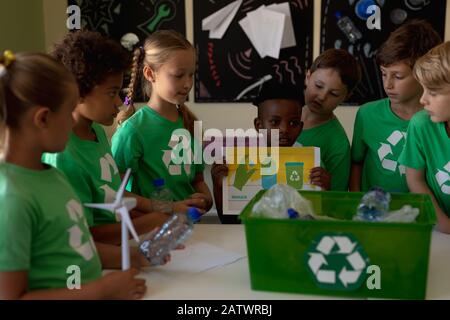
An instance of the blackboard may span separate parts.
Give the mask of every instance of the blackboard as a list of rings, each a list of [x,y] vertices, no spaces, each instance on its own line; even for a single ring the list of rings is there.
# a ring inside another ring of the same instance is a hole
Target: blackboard
[[[121,43],[123,47],[131,53],[134,49],[143,44],[146,37],[155,31],[161,29],[172,29],[177,31],[184,35],[186,34],[185,4],[185,0],[68,0],[68,5],[78,5],[81,10],[81,28],[96,31],[104,35],[114,39]],[[139,87],[136,93],[135,101],[141,101],[145,100]],[[126,76],[124,83],[128,84],[128,76]]]
[[[222,39],[210,39],[208,31],[202,31],[202,20],[235,0],[194,0],[194,41],[197,51],[197,69],[195,77],[195,102],[251,102],[258,93],[258,87],[238,99],[236,99],[242,91],[258,81],[266,75],[270,75],[279,82],[290,83],[298,86],[303,91],[305,71],[311,63],[313,39],[313,1],[303,0],[288,1],[250,0],[244,0],[231,24]],[[296,41],[296,47],[281,49],[279,59],[268,57],[261,58],[239,24],[239,21],[245,17],[247,13],[261,6],[262,5],[289,2]]]
[[[81,10],[81,18],[82,28],[98,32],[122,42],[127,49],[129,48],[129,43],[131,39],[123,39],[124,36],[129,33],[135,34],[140,43],[150,34],[159,29],[173,29],[185,35],[186,31],[185,22],[185,5],[184,0],[68,0],[69,5],[78,5]]]
[[[362,81],[357,87],[352,97],[343,104],[350,105],[358,105],[386,97],[383,88],[379,67],[376,63],[375,57],[377,50],[395,29],[411,19],[422,19],[428,21],[444,40],[446,0],[401,0],[389,1],[379,0],[375,1],[361,0],[338,1],[334,0],[322,0],[321,42],[321,52],[329,48],[340,48],[348,50],[356,58],[360,61],[363,73]],[[338,27],[336,13],[340,12],[342,17],[347,16],[361,33],[362,38],[352,43],[342,30]],[[362,15],[363,9],[372,4],[379,5],[381,16],[381,30],[374,29],[370,30],[366,23],[367,16]]]

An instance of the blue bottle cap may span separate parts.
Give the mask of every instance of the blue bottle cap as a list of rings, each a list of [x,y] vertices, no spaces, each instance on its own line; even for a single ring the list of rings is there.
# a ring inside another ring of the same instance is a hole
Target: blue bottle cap
[[[194,207],[190,207],[188,210],[187,214],[190,218],[192,221],[197,222],[200,220],[201,216],[201,215],[198,209]]]
[[[164,186],[165,182],[164,179],[160,178],[156,179],[154,179],[153,182],[154,187],[160,187]]]
[[[288,215],[290,219],[295,219],[299,217],[299,215],[297,211],[291,208],[290,207],[287,211]]]

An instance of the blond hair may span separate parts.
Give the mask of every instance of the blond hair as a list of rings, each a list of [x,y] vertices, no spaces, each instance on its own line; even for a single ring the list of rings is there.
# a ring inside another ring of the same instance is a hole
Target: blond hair
[[[143,67],[147,66],[156,71],[165,63],[176,50],[194,50],[192,44],[176,31],[170,30],[159,30],[150,35],[145,41],[143,47],[138,48],[134,51],[133,62],[131,73],[131,77],[127,93],[127,108],[118,115],[118,123],[121,124],[135,113],[135,109],[133,99],[138,81],[138,77],[142,77],[142,85],[144,93],[147,97],[151,97],[151,83],[143,77]],[[193,133],[193,128],[194,122],[198,118],[184,105],[179,105],[179,112],[182,114],[184,127]]]
[[[3,140],[5,127],[14,128],[18,128],[20,124],[20,120],[28,109],[34,106],[39,105],[48,107],[51,111],[57,111],[67,99],[68,85],[77,85],[72,74],[58,61],[46,54],[40,53],[20,53],[14,56],[14,61],[7,61],[5,55],[0,55],[0,145]]]
[[[413,73],[416,79],[425,87],[432,90],[438,90],[450,88],[450,42],[446,42],[437,46],[432,49],[422,57],[418,59],[413,69]]]

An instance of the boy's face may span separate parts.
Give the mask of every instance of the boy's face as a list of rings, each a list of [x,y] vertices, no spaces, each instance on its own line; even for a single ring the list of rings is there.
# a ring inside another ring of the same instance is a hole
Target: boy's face
[[[123,78],[123,72],[108,75],[102,83],[94,87],[90,93],[81,99],[81,103],[77,107],[75,112],[92,121],[107,126],[112,125],[119,111],[119,108],[123,103],[119,95],[122,86]]]
[[[433,122],[450,122],[450,88],[439,90],[431,90],[423,87],[424,90],[420,102],[424,107],[425,110],[429,113],[430,117]]]
[[[318,114],[331,114],[337,107],[341,103],[347,98],[348,94],[347,86],[343,84],[340,75],[336,70],[329,68],[325,69],[318,69],[312,73],[308,71],[305,82],[306,86],[305,95],[305,102],[311,112]]]
[[[151,81],[152,91],[152,95],[156,94],[163,100],[173,104],[184,104],[193,85],[193,78],[195,71],[195,52],[191,49],[187,49],[185,50],[177,50],[173,52],[168,60],[155,72],[143,71],[147,79]]]
[[[274,99],[272,100],[267,100],[261,103],[259,107],[259,117],[254,120],[255,129],[259,131],[261,129],[267,129],[268,146],[270,146],[271,136],[271,129],[279,129],[279,147],[291,147],[296,141],[302,130],[303,125],[301,118],[302,109],[299,102],[293,100],[279,99]]]
[[[384,89],[391,102],[391,103],[398,104],[407,103],[415,100],[419,100],[422,93],[422,88],[413,75],[411,67],[404,62],[400,62],[387,66],[382,66],[380,67],[382,75]]]

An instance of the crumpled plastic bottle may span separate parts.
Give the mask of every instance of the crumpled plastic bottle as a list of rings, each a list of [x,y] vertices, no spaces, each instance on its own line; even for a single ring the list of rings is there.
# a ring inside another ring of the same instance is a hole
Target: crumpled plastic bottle
[[[304,215],[315,216],[310,201],[301,196],[296,189],[288,185],[280,184],[276,184],[269,189],[254,206],[252,212],[253,216],[265,217],[279,219],[290,219],[289,210],[292,215],[292,209],[298,213],[300,220]]]
[[[171,250],[175,249],[178,245],[183,243],[189,238],[193,231],[194,223],[200,220],[201,215],[197,208],[191,207],[186,214],[182,213],[175,213],[165,222],[158,232],[154,233],[150,233],[150,238],[144,239],[139,246],[140,251],[141,251],[153,267],[155,266],[163,264],[165,258]]]
[[[295,210],[291,208],[289,208],[287,213],[290,219],[308,220],[316,220],[313,216],[309,214],[305,214],[299,215],[299,213]]]
[[[391,198],[390,194],[382,189],[377,187],[370,190],[364,195],[358,207],[357,213],[352,220],[358,221],[381,222],[389,222],[393,223],[395,222],[410,223],[415,222],[419,212],[419,208],[414,208],[410,205],[403,205],[403,207],[394,211],[389,210]]]
[[[357,214],[354,218],[354,220],[371,221],[380,221],[385,214],[389,212],[389,207],[391,199],[391,194],[378,187],[374,187],[363,196],[359,205],[357,209]]]

